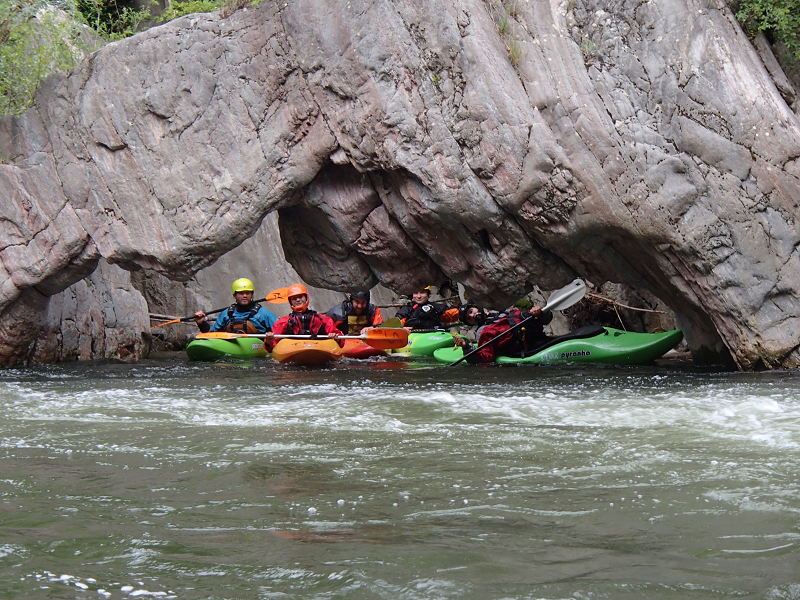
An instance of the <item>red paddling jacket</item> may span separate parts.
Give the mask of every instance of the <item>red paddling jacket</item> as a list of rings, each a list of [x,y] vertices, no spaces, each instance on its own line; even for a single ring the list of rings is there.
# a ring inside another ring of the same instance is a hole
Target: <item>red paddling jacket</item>
[[[546,312],[540,316],[533,318],[522,327],[505,335],[501,335],[523,320],[531,317],[530,313],[515,308],[511,308],[490,318],[478,333],[478,347],[495,338],[495,341],[479,351],[466,358],[467,362],[472,364],[493,362],[498,356],[524,356],[534,350],[549,339],[544,333],[543,326],[549,323],[552,319],[552,313]],[[475,349],[470,345],[463,350],[465,355]]]
[[[275,335],[283,335],[287,334],[302,335],[310,335],[321,338],[327,338],[330,333],[341,334],[330,317],[318,313],[312,310],[307,310],[301,313],[292,313],[278,319],[274,325],[272,330]],[[278,340],[275,340],[271,346],[265,342],[265,348],[271,352]],[[344,346],[344,340],[339,340],[340,347]]]

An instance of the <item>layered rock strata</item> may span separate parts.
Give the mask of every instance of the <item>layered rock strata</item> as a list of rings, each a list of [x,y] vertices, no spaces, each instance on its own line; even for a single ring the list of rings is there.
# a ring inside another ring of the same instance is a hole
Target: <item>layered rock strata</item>
[[[35,108],[0,124],[0,193],[5,199],[0,217],[0,336],[6,345],[16,343],[7,324],[24,310],[86,276],[101,257],[126,269],[146,268],[184,280],[253,234],[266,214],[279,211],[285,253],[304,278],[321,287],[340,289],[383,282],[401,292],[445,275],[464,284],[471,296],[497,308],[533,288],[554,289],[578,274],[597,282],[612,281],[649,291],[676,311],[692,349],[715,359],[729,355],[739,368],[795,366],[800,362],[799,281],[800,123],[727,7],[696,0],[550,2],[537,0],[496,3],[479,0],[298,0],[284,3],[266,2],[223,19],[216,15],[191,15],[103,48],[68,75],[51,80],[38,94]]]

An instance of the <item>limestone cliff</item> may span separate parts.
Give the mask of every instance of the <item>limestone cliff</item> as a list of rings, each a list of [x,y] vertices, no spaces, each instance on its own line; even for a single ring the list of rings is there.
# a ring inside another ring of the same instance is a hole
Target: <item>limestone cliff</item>
[[[695,355],[730,356],[740,368],[795,366],[800,362],[799,289],[800,122],[726,6],[701,0],[597,1],[518,0],[502,4],[479,0],[295,0],[283,3],[266,2],[223,19],[218,15],[191,15],[103,48],[66,76],[54,78],[40,90],[35,106],[18,118],[1,121],[0,211],[0,333],[6,346],[26,342],[19,315],[41,310],[42,300],[92,273],[99,257],[128,269],[145,268],[185,280],[254,233],[265,215],[278,210],[286,256],[308,281],[325,288],[363,287],[380,281],[399,292],[443,275],[463,283],[472,297],[499,307],[536,285],[549,290],[578,275],[649,291],[676,311]]]

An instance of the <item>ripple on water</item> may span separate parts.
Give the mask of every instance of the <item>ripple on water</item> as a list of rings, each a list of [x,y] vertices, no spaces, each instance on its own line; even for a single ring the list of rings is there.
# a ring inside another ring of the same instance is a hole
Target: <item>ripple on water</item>
[[[800,493],[796,470],[800,414],[795,377],[702,374],[642,369],[436,369],[381,372],[347,369],[281,371],[266,362],[248,370],[233,366],[101,367],[97,373],[68,369],[0,375],[0,404],[3,422],[0,491],[11,507],[0,557],[5,581],[19,586],[20,571],[30,573],[19,597],[38,586],[58,586],[105,595],[204,597],[273,596],[446,598],[527,597],[706,597],[712,592],[721,596],[791,597],[798,547],[796,527]],[[36,543],[13,532],[37,531]]]
[[[503,422],[561,427],[653,429],[689,429],[705,438],[715,437],[797,448],[800,431],[800,405],[793,389],[766,389],[752,384],[721,389],[718,383],[707,383],[687,389],[681,382],[659,376],[649,378],[628,376],[600,388],[596,382],[529,381],[523,394],[519,382],[391,384],[369,380],[270,386],[232,384],[198,385],[153,385],[116,387],[104,379],[104,388],[95,390],[91,380],[82,385],[52,386],[44,390],[28,384],[3,381],[2,398],[4,407],[19,419],[112,423],[127,420],[137,423],[170,421],[211,426],[263,426],[304,424],[343,430],[401,431],[430,425],[415,418],[414,409],[419,409],[424,422],[437,414],[439,420],[474,420],[477,424]]]

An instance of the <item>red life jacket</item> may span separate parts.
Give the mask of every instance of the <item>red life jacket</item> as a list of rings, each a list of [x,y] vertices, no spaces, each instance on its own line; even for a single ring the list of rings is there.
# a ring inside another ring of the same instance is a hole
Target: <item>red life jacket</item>
[[[302,313],[292,313],[289,317],[287,325],[287,332],[292,334],[303,335],[310,335],[314,336],[327,337],[327,332],[325,327],[325,323],[321,315],[315,311],[311,310],[307,310]]]

